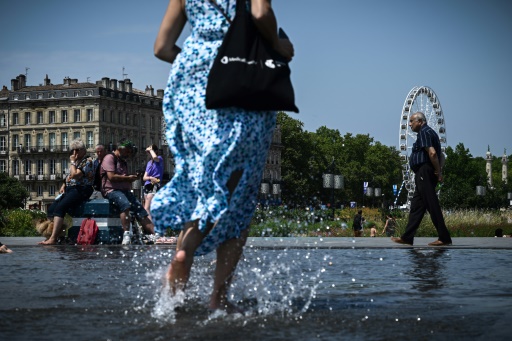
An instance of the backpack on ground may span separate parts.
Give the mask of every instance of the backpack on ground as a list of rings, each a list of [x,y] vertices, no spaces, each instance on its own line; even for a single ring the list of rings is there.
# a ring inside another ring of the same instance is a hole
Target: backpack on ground
[[[95,244],[97,236],[99,229],[97,225],[95,220],[90,218],[85,218],[82,222],[78,235],[77,240],[77,244],[82,245],[88,245]]]

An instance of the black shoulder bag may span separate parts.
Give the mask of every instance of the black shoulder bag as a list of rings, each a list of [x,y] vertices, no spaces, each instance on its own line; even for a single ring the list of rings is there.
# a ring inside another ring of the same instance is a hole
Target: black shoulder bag
[[[248,110],[265,111],[289,111],[298,113],[300,109],[296,107],[293,87],[290,78],[290,69],[286,60],[273,49],[261,35],[253,22],[251,14],[246,8],[247,0],[237,0],[236,7],[236,16],[232,22],[224,11],[213,0],[209,0],[211,4],[224,15],[227,20],[231,23],[209,73],[206,91],[206,109],[214,109],[236,107]]]

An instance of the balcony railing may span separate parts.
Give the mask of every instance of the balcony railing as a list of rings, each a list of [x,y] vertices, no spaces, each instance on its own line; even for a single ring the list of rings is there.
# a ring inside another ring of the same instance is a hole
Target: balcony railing
[[[13,147],[12,146],[11,151],[15,151],[19,154],[35,154],[40,153],[38,154],[45,153],[66,153],[70,151],[70,149],[68,145],[45,145],[43,146],[35,146],[29,147],[19,146]]]
[[[13,175],[13,177],[19,180],[26,181],[46,181],[50,180],[51,181],[63,179],[61,174],[41,174],[37,175],[33,174],[28,174],[26,175]]]

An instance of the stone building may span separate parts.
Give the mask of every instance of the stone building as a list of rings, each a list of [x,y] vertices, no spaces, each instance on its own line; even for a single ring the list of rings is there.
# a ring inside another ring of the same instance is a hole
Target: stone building
[[[26,206],[39,207],[44,211],[51,204],[63,181],[63,177],[68,170],[69,154],[69,143],[76,138],[80,138],[85,142],[88,154],[94,156],[95,145],[100,143],[111,149],[121,137],[129,138],[140,148],[130,165],[130,171],[145,167],[146,162],[145,147],[153,143],[162,148],[166,172],[172,172],[172,161],[164,144],[162,129],[162,107],[163,90],[157,90],[156,96],[151,85],[143,91],[133,88],[130,79],[118,80],[105,77],[95,83],[81,83],[76,79],[65,77],[62,84],[52,84],[47,75],[39,86],[27,86],[25,75],[20,75],[11,81],[10,91],[4,86],[0,94],[0,172],[6,172],[11,176],[18,178],[26,187],[30,193]]]
[[[162,108],[163,90],[154,91],[153,86],[146,86],[145,91],[134,89],[130,79],[117,80],[105,77],[95,83],[83,82],[66,77],[61,84],[52,84],[47,75],[39,86],[27,86],[25,74],[11,80],[11,90],[4,86],[0,92],[0,172],[5,172],[21,181],[31,193],[25,206],[39,208],[45,211],[53,201],[69,168],[69,143],[76,138],[80,138],[85,142],[89,156],[94,156],[94,147],[100,143],[110,149],[123,137],[130,138],[140,150],[129,165],[131,173],[146,166],[147,159],[143,149],[151,144],[155,144],[161,148],[165,164],[165,170],[168,176],[173,176],[173,161],[165,142]],[[275,197],[280,197],[281,163],[281,140],[279,127],[276,128],[263,176],[263,184],[270,184],[271,192]]]

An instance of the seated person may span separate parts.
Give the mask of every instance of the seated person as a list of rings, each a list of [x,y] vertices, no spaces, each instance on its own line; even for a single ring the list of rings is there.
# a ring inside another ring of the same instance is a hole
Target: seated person
[[[83,202],[87,201],[93,192],[93,184],[95,171],[92,158],[88,157],[85,145],[81,139],[75,139],[70,144],[70,148],[73,152],[70,156],[69,173],[65,179],[65,183],[61,188],[59,192],[60,194],[48,209],[47,216],[49,219],[53,219],[53,230],[51,236],[46,240],[38,243],[44,245],[50,245],[57,244],[59,236],[65,231],[62,230],[65,214],[73,211],[76,207],[80,206]]]
[[[132,182],[138,179],[138,175],[128,175],[128,166],[126,160],[133,154],[134,146],[130,140],[122,139],[112,154],[107,154],[102,160],[100,173],[102,181],[101,189],[102,195],[106,198],[120,210],[120,214],[121,224],[124,231],[122,245],[127,245],[131,244],[131,237],[130,226],[131,220],[130,211],[134,213],[138,218],[145,232],[149,234],[154,234],[154,226],[152,222],[148,217],[148,212],[144,209],[142,205],[131,191]]]

